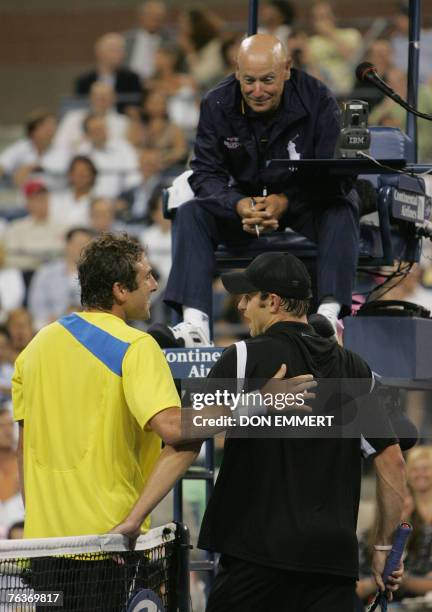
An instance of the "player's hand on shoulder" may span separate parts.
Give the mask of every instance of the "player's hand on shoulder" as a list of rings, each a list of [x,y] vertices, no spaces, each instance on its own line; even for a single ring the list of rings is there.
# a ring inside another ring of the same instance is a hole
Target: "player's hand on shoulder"
[[[311,412],[312,408],[307,402],[315,399],[315,394],[312,390],[318,385],[312,374],[306,374],[288,378],[285,378],[287,369],[285,364],[281,364],[280,368],[275,373],[271,379],[261,388],[261,394],[279,394],[280,399],[282,393],[287,399],[287,406],[282,410],[300,410],[304,412]],[[293,397],[297,400],[293,402]]]

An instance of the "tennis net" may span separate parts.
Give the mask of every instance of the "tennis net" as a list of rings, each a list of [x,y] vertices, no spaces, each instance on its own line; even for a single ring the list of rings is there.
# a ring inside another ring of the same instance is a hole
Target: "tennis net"
[[[56,610],[80,612],[132,612],[149,609],[155,612],[176,612],[184,609],[179,601],[189,600],[182,590],[188,588],[185,569],[184,542],[184,527],[173,523],[154,529],[139,537],[133,550],[129,550],[129,540],[120,534],[0,541],[0,611]]]

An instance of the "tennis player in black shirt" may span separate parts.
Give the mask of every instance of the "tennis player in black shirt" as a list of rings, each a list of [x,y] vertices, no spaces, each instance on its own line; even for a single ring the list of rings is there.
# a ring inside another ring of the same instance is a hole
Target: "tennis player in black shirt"
[[[207,612],[353,612],[355,584],[358,576],[358,554],[356,529],[360,492],[362,454],[373,458],[377,476],[377,504],[380,515],[373,564],[377,584],[384,590],[381,577],[394,531],[400,521],[405,490],[404,462],[396,436],[389,433],[388,437],[379,439],[352,438],[276,439],[227,437],[221,469],[203,520],[198,544],[200,548],[221,553],[219,572],[208,602]],[[322,338],[308,325],[306,316],[311,295],[310,277],[299,259],[287,253],[267,253],[259,256],[243,271],[221,275],[224,286],[231,294],[241,294],[239,308],[250,327],[251,339],[246,340],[247,357],[245,379],[270,379],[282,363],[287,364],[286,378],[311,373],[318,379],[373,379],[369,367],[358,355],[342,348],[334,340]],[[238,350],[235,345],[225,351],[210,373],[211,378],[230,379],[236,378]],[[390,591],[398,588],[402,573],[401,568],[389,578]]]

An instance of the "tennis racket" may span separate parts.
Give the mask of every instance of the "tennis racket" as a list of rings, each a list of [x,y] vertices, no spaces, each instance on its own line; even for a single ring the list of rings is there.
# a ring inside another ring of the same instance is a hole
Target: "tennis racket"
[[[412,527],[407,523],[403,522],[397,528],[394,538],[391,551],[387,559],[385,567],[382,575],[382,579],[385,585],[389,577],[398,567],[401,561],[407,539],[412,531]],[[378,591],[374,601],[369,608],[367,612],[372,612],[378,609],[379,605],[382,612],[387,612],[388,606],[387,592]]]

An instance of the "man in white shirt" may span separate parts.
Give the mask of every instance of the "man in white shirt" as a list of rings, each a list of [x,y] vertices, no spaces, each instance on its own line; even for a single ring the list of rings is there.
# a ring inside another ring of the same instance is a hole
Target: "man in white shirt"
[[[139,27],[125,33],[125,38],[127,62],[128,67],[139,74],[142,79],[150,78],[154,74],[155,68],[155,53],[160,46],[163,38],[162,29],[164,25],[166,17],[166,6],[164,2],[156,0],[151,0],[143,3],[138,12]]]
[[[141,102],[142,90],[139,75],[135,72],[123,66],[125,55],[125,43],[122,35],[116,32],[108,32],[99,38],[95,44],[95,54],[96,64],[94,68],[78,77],[75,83],[75,94],[82,96],[89,95],[91,85],[96,81],[100,81],[112,85],[117,94],[122,95],[122,99],[118,106],[118,112],[128,112],[129,106],[139,106]]]
[[[81,310],[80,301],[80,289],[77,271],[77,263],[82,250],[95,234],[89,229],[77,227],[68,231],[66,237],[64,257],[58,260],[42,265],[33,276],[29,290],[29,309],[33,318],[34,324],[37,330],[74,309]]]
[[[24,185],[31,173],[40,170],[52,175],[54,179],[61,177],[66,171],[69,160],[67,151],[54,146],[53,141],[57,125],[55,117],[52,113],[44,110],[38,110],[30,114],[25,125],[26,137],[19,140],[7,147],[0,155],[0,176],[5,175],[13,179],[14,183],[18,186]]]
[[[75,151],[85,138],[83,131],[83,123],[89,112],[105,117],[107,123],[108,135],[109,139],[125,139],[128,126],[130,122],[126,116],[119,113],[115,110],[115,93],[111,84],[97,81],[92,84],[90,91],[89,102],[90,109],[86,108],[78,109],[67,112],[60,122],[55,139],[55,145],[71,151]]]
[[[27,182],[24,188],[26,203],[29,214],[25,217],[11,222],[7,228],[4,237],[6,252],[7,264],[26,272],[32,272],[43,263],[58,256],[63,250],[63,228],[49,219],[49,195],[46,185],[40,179]]]
[[[49,209],[50,220],[61,225],[66,229],[79,226],[88,226],[90,222],[89,213],[91,200],[93,196],[93,190],[96,180],[97,170],[92,160],[85,156],[77,156],[73,158],[70,165],[68,175],[68,188],[54,193],[50,194],[50,211]]]
[[[98,115],[91,114],[85,119],[83,127],[87,139],[78,149],[79,154],[88,156],[96,166],[98,175],[94,191],[95,195],[113,198],[117,197],[121,191],[139,184],[141,180],[138,164],[138,157],[133,147],[126,141],[108,139],[106,120]]]
[[[92,231],[98,234],[107,232],[114,233],[124,231],[125,227],[122,223],[115,220],[115,205],[112,199],[101,197],[99,197],[92,200],[90,208],[90,221],[89,226]]]

